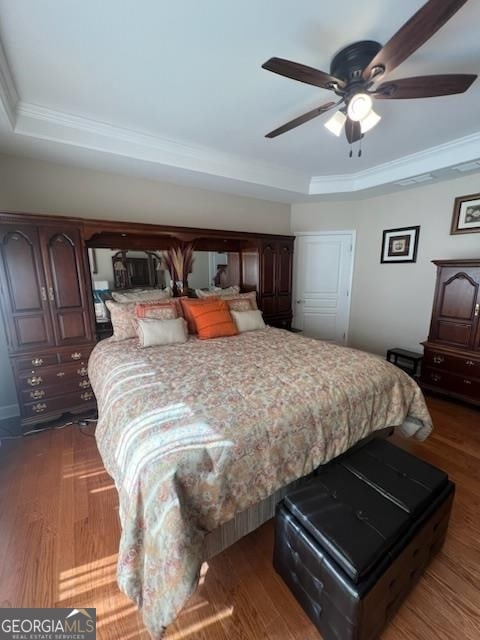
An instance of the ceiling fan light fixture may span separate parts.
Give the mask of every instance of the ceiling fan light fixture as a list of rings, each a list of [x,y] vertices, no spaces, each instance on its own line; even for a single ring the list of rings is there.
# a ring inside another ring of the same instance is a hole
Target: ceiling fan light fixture
[[[332,133],[338,137],[340,136],[346,120],[346,116],[343,111],[339,110],[328,120],[323,125]]]
[[[348,107],[347,112],[350,119],[354,121],[362,121],[369,116],[372,110],[372,99],[368,94],[363,92],[358,93],[354,94],[348,103]]]
[[[372,109],[366,117],[360,121],[361,133],[364,134],[374,128],[381,120],[381,116],[379,115]]]

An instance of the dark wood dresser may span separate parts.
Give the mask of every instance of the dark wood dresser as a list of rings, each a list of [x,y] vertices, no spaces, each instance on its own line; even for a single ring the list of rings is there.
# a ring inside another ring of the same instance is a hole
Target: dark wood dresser
[[[459,260],[433,261],[437,266],[437,277],[430,330],[428,341],[423,343],[425,352],[420,383],[425,389],[442,393],[451,397],[480,405],[480,259],[476,260]]]
[[[85,269],[86,259],[80,224],[66,220],[36,216],[0,214],[0,279],[2,310],[6,328],[9,351],[20,406],[22,426],[26,427],[36,423],[48,421],[67,412],[77,413],[96,407],[87,374],[88,357],[95,343],[91,309],[91,293]]]

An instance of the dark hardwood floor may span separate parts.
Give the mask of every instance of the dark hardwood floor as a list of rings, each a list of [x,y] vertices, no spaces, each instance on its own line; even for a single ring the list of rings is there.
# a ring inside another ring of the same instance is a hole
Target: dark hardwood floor
[[[145,640],[149,637],[133,604],[117,590],[115,576],[119,527],[116,489],[103,467],[93,438],[81,433],[78,428],[68,427],[62,430],[46,432],[20,440],[4,441],[0,449],[0,606],[54,606],[97,607],[98,640]],[[477,640],[480,636],[480,411],[436,398],[428,398],[436,429],[424,444],[395,437],[396,443],[448,472],[457,485],[452,520],[445,545],[382,636],[383,640]],[[168,640],[248,640],[253,639],[312,640],[321,638],[271,566],[273,528],[269,522],[205,565],[201,586],[167,634]]]

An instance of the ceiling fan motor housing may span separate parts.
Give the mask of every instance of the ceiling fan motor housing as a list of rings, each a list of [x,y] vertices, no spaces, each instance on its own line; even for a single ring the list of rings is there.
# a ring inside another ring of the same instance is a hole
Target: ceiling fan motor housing
[[[363,82],[362,73],[363,71],[381,49],[382,45],[376,41],[366,40],[354,43],[340,50],[334,57],[331,63],[330,70],[331,75],[341,79],[347,84],[358,82]]]

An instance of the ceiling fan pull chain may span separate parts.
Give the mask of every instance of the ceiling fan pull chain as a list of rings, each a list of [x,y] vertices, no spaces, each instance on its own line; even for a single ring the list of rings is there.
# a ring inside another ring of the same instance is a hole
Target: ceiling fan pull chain
[[[353,154],[352,146],[350,146],[349,158],[352,158]]]
[[[360,158],[362,155],[362,142],[360,138],[359,144],[358,157]]]

